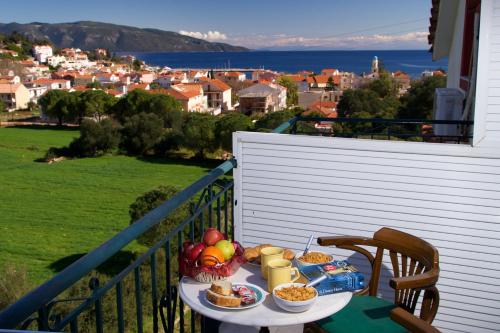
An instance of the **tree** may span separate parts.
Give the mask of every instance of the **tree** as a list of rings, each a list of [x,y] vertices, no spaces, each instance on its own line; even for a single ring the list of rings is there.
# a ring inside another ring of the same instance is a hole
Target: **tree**
[[[95,118],[97,121],[101,121],[103,116],[109,113],[116,100],[114,96],[110,95],[105,92],[101,90],[89,90],[82,93],[79,100],[80,108],[83,115]]]
[[[110,119],[106,119],[99,123],[93,120],[85,119],[80,126],[80,137],[74,140],[70,145],[70,150],[72,154],[79,156],[88,157],[101,155],[111,151],[118,147],[120,140],[119,128]]]
[[[255,129],[259,131],[270,131],[276,128],[285,122],[291,119],[296,116],[296,112],[290,109],[286,109],[286,110],[268,113],[256,121],[255,125]]]
[[[183,125],[184,141],[183,146],[196,152],[196,157],[200,158],[204,158],[206,152],[212,152],[216,150],[215,121],[215,116],[205,113],[190,112],[186,114],[186,118]]]
[[[447,86],[446,85],[446,77],[442,76],[432,76],[412,83],[411,87],[406,94],[401,97],[401,101],[402,105],[398,112],[398,118],[415,119],[432,119],[435,89]]]
[[[129,206],[129,213],[131,220],[131,224],[136,222],[153,209],[159,206],[160,204],[169,199],[179,192],[179,188],[172,186],[161,186],[140,196]],[[174,228],[186,219],[189,215],[189,203],[185,203],[178,208],[160,223],[155,225],[138,238],[138,242],[149,247],[152,246],[159,241]]]
[[[101,85],[100,81],[95,81],[88,83],[86,86],[86,88],[97,89],[102,89],[102,83]]]
[[[122,148],[126,150],[128,154],[135,155],[144,155],[154,148],[155,145],[161,140],[164,131],[162,122],[160,118],[154,114],[148,113],[141,113],[132,116],[125,121],[123,128],[121,132],[122,136],[122,140],[121,144]]]
[[[57,118],[58,122],[60,126],[62,125],[64,120],[68,121],[73,120],[77,117],[78,113],[78,102],[77,95],[72,93],[67,92],[62,90],[50,90],[39,99],[39,104],[42,108],[43,111],[47,116]]]
[[[111,108],[111,112],[122,124],[131,116],[141,113],[154,113],[163,120],[163,124],[165,128],[172,128],[176,130],[180,130],[182,126],[182,105],[172,97],[164,94],[152,94],[143,90],[135,89],[122,98]]]
[[[183,118],[182,105],[176,100],[172,97],[168,95],[162,94],[150,94],[149,99],[146,100],[140,107],[146,112],[154,113],[163,120],[163,124],[165,128],[171,129],[175,131],[182,131],[182,126]]]
[[[329,77],[327,81],[327,90],[333,91],[335,89],[336,85],[334,82],[334,81],[333,77]]]
[[[296,83],[291,79],[289,77],[283,76],[278,79],[277,83],[286,88],[287,88],[287,106],[291,106],[299,104],[298,103],[298,87]]]
[[[382,71],[378,79],[373,81],[369,84],[368,88],[376,93],[379,97],[384,98],[387,96],[396,96],[397,92],[397,85],[394,80],[388,72]]]
[[[0,113],[3,112],[7,111],[6,110],[6,106],[5,104],[1,99],[0,101]]]
[[[396,96],[388,95],[384,98],[380,98],[377,93],[369,89],[357,89],[355,90],[345,90],[337,106],[337,110],[339,118],[377,118],[390,119],[395,118],[400,103]],[[381,133],[385,131],[386,127],[382,125],[373,124],[368,122],[362,122],[360,123],[342,123],[337,130],[338,132],[341,127],[341,131],[347,133]]]
[[[240,113],[229,113],[218,118],[216,122],[215,130],[216,134],[216,139],[220,147],[226,151],[232,151],[232,136],[233,132],[240,131],[245,131],[249,130],[252,126],[252,122],[250,118]]]
[[[135,89],[127,94],[124,98],[122,98],[116,103],[112,109],[112,113],[116,119],[123,123],[130,117],[138,114],[142,112],[147,112],[148,110],[141,109],[149,99],[152,95],[141,89]]]
[[[141,70],[142,64],[142,63],[139,59],[135,59],[132,64],[132,67],[134,71],[138,71]]]

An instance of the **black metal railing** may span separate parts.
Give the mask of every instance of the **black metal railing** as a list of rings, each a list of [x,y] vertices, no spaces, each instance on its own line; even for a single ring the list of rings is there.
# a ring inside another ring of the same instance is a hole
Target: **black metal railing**
[[[0,313],[0,332],[7,332],[12,329],[26,330],[83,332],[92,331],[99,333],[112,331],[116,332],[157,332],[162,331],[168,333],[189,331],[194,332],[200,331],[203,318],[185,307],[177,292],[179,276],[177,259],[181,251],[184,239],[199,241],[206,227],[216,227],[227,234],[229,239],[233,239],[233,216],[234,184],[232,179],[221,177],[235,166],[236,160],[231,160],[224,163],[122,231],[112,238],[70,265],[48,281],[36,288]],[[151,247],[118,273],[103,282],[94,270],[118,253],[128,244],[162,221],[187,202],[190,206],[190,215]],[[88,294],[68,297],[66,293],[88,276]],[[134,304],[135,318],[126,317],[124,304],[130,307],[130,303]],[[149,304],[143,303],[146,297]],[[61,311],[62,304],[67,305]]]
[[[293,134],[298,134],[339,137],[391,140],[435,142],[445,143],[468,143],[472,137],[472,130],[473,121],[437,120],[413,119],[393,119],[371,118],[335,118],[305,117],[299,116],[293,119],[290,132]],[[448,132],[444,135],[440,132]]]

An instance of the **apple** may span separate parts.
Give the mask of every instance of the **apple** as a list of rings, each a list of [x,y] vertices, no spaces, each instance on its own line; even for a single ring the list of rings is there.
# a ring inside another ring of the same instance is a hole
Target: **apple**
[[[213,246],[219,241],[224,239],[224,235],[221,232],[214,228],[208,228],[205,232],[203,238],[204,243],[208,246]]]
[[[186,255],[191,251],[194,246],[194,243],[190,241],[185,241],[183,244],[183,253]]]
[[[219,240],[215,245],[215,247],[219,249],[222,253],[226,261],[230,259],[231,259],[235,252],[235,249],[234,244],[227,240]]]
[[[195,262],[199,256],[203,251],[205,248],[206,247],[204,243],[198,243],[192,247],[191,251],[186,253],[187,258],[192,262]]]

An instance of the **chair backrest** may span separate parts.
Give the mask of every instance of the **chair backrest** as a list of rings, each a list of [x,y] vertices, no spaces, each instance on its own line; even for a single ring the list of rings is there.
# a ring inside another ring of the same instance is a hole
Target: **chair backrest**
[[[414,313],[421,291],[424,291],[420,314],[420,318],[431,323],[436,314],[439,303],[439,294],[435,285],[439,276],[439,255],[437,249],[427,242],[415,236],[396,230],[388,228],[383,228],[374,233],[373,240],[377,248],[369,290],[369,294],[373,296],[377,296],[378,286],[384,253],[387,249],[391,260],[394,277],[390,282],[391,287],[395,288],[395,304],[401,307],[411,313]]]

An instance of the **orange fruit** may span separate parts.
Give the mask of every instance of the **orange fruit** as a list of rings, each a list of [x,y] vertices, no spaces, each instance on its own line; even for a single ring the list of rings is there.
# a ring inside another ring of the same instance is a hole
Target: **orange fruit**
[[[209,266],[213,266],[219,263],[223,263],[225,261],[224,258],[222,251],[214,246],[210,246],[205,248],[201,254],[200,259],[200,263],[203,265]]]

